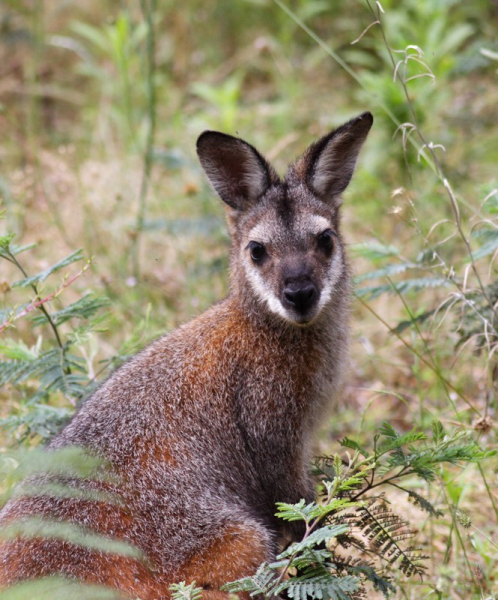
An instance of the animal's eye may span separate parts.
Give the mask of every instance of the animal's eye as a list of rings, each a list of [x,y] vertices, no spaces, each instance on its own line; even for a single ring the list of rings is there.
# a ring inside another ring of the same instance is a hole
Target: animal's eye
[[[333,234],[332,230],[327,229],[318,236],[318,243],[320,247],[328,252],[332,250],[334,245]]]
[[[266,250],[264,246],[261,244],[257,242],[251,241],[248,246],[250,250],[250,254],[253,261],[257,262],[261,260],[266,254]]]

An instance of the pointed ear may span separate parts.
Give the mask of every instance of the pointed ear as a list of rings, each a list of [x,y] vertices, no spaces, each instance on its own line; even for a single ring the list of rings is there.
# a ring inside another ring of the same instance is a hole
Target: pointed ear
[[[213,188],[225,203],[238,210],[245,210],[255,203],[268,188],[273,183],[278,181],[278,177],[273,169],[260,154],[257,150],[243,140],[216,131],[205,131],[197,140],[197,153],[202,166]]]
[[[373,123],[373,117],[370,112],[365,112],[337,129],[310,146],[304,154],[297,162],[294,167],[295,171],[315,193],[325,201],[330,202],[344,191],[347,187],[353,174],[357,158],[361,147]]]

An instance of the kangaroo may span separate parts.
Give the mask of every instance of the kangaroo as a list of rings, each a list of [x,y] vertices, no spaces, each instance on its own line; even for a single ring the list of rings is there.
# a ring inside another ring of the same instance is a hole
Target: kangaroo
[[[350,182],[361,147],[374,120],[367,111],[312,144],[281,178],[255,148],[239,138],[213,131],[204,131],[197,141],[197,155],[211,185],[225,204],[231,241],[230,262],[230,289],[226,298],[195,319],[149,345],[110,376],[82,406],[73,419],[50,444],[51,449],[77,445],[106,460],[116,474],[122,503],[107,503],[99,499],[19,495],[9,501],[0,514],[0,524],[36,517],[72,523],[138,548],[147,559],[105,552],[60,539],[28,536],[5,540],[0,545],[0,588],[28,579],[56,575],[111,587],[124,597],[154,600],[170,598],[169,586],[177,581],[196,582],[207,600],[227,600],[227,594],[219,590],[226,582],[254,574],[261,562],[274,560],[283,539],[298,539],[300,531],[275,517],[275,503],[314,499],[314,486],[308,471],[313,434],[340,388],[347,362],[350,282],[345,246],[340,230],[340,196]]]

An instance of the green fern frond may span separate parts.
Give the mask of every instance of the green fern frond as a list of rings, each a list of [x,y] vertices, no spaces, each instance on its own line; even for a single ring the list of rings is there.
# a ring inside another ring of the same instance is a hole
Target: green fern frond
[[[9,233],[10,234],[2,235],[0,237],[0,257],[7,258],[11,242],[15,238],[15,234]]]
[[[341,440],[340,441],[341,446],[349,448],[354,450],[358,452],[364,456],[365,458],[369,458],[369,454],[367,450],[357,442],[353,440],[346,437]]]
[[[50,394],[59,391],[68,398],[77,399],[83,396],[86,392],[89,381],[84,360],[62,348],[54,348],[36,356],[36,353],[25,352],[23,360],[0,361],[0,385],[10,384],[17,385],[25,383],[32,379],[38,381],[37,390],[30,398],[29,402],[33,404],[39,402]]]
[[[293,504],[282,503],[280,502],[276,503],[277,511],[274,515],[286,521],[298,521],[302,520],[308,522],[315,517],[317,506],[315,503],[306,504],[306,500],[302,499],[297,503]]]
[[[171,595],[173,600],[202,600],[202,587],[196,587],[196,582],[194,581],[188,585],[184,581],[177,584],[173,584],[168,587],[172,593]]]
[[[91,293],[82,297],[72,304],[58,311],[51,313],[50,317],[57,326],[73,318],[82,319],[88,319],[93,316],[96,312],[105,307],[109,306],[110,302],[108,298],[95,295]],[[39,326],[47,323],[48,320],[45,314],[40,314],[32,319],[33,326]]]
[[[67,598],[81,600],[122,600],[122,595],[114,590],[99,586],[79,583],[75,581],[59,577],[50,576],[16,584],[0,592],[0,600],[23,600],[27,599],[46,600],[67,600]]]
[[[400,254],[400,250],[393,245],[386,245],[376,241],[372,241],[372,242],[353,244],[349,247],[353,255],[359,256],[373,261],[389,257],[397,256]]]
[[[396,334],[400,334],[409,328],[417,324],[421,324],[425,322],[437,313],[437,309],[432,309],[434,310],[424,311],[417,315],[414,315],[411,319],[402,321],[395,326],[392,331]]]
[[[296,542],[291,545],[279,555],[279,559],[290,557],[304,551],[304,550],[313,548],[321,544],[327,544],[332,539],[348,531],[349,529],[349,525],[345,524],[339,525],[328,525],[316,530],[307,537],[307,538],[300,542]]]
[[[83,259],[83,252],[81,249],[72,253],[68,256],[41,272],[29,277],[24,278],[12,284],[12,288],[18,287],[23,288],[44,282],[51,274],[73,263]]]
[[[413,503],[432,516],[437,517],[441,517],[445,514],[439,509],[436,509],[432,503],[422,496],[411,489],[408,493],[409,498],[413,501]]]
[[[373,279],[400,274],[405,272],[409,269],[420,268],[420,265],[409,263],[398,263],[396,264],[388,265],[380,269],[374,270],[355,277],[353,281],[354,281],[355,285],[371,279]]]
[[[391,577],[380,571],[375,568],[373,563],[357,557],[348,556],[344,557],[334,553],[333,562],[334,566],[340,574],[344,572],[360,577],[363,580],[367,580],[372,583],[374,590],[379,591],[387,598],[397,590],[392,582]]]
[[[222,590],[231,593],[236,593],[243,592],[250,593],[251,596],[262,595],[268,595],[276,585],[278,581],[278,575],[274,570],[270,569],[267,563],[262,563],[258,569],[255,575],[243,578],[239,580],[225,584],[221,589]]]
[[[441,422],[437,420],[434,420],[431,425],[432,433],[432,437],[434,444],[438,445],[443,441],[446,435],[446,432]]]
[[[339,577],[335,577],[329,574],[318,577],[297,577],[292,579],[284,588],[288,597],[294,600],[351,600],[353,594],[359,590],[361,583],[359,578],[351,576]]]
[[[354,292],[357,296],[371,300],[377,299],[384,294],[405,294],[411,292],[417,292],[424,289],[433,288],[447,287],[452,284],[447,278],[441,277],[425,277],[421,278],[409,279],[401,281],[369,287],[359,288]]]
[[[482,240],[483,243],[481,245],[477,250],[472,250],[472,258],[475,260],[479,260],[479,259],[492,254],[498,249],[498,232],[494,229],[486,229],[480,231],[472,237]],[[470,256],[467,260],[470,262]]]
[[[14,256],[18,255],[26,251],[36,248],[37,244],[33,243],[20,246],[10,243],[8,249],[10,254]]]
[[[40,352],[39,345],[40,339],[36,346],[29,347],[21,340],[15,340],[11,338],[0,341],[0,353],[6,358],[10,360],[31,361],[37,358]]]
[[[394,450],[398,449],[409,444],[413,444],[415,442],[426,440],[428,436],[424,433],[416,430],[411,431],[401,435],[395,440],[387,440],[383,443],[378,446],[376,450],[377,458],[388,452]]]
[[[144,555],[140,550],[125,542],[98,534],[86,527],[67,522],[34,517],[9,522],[0,528],[0,539],[9,541],[20,537],[29,538],[60,539],[83,547],[137,559],[143,559]]]
[[[105,461],[98,457],[90,454],[78,446],[68,446],[55,450],[49,450],[39,447],[32,449],[20,449],[8,452],[1,457],[3,461],[13,461],[15,468],[11,476],[15,476],[15,481],[21,481],[34,475],[41,476],[53,476],[86,479],[101,479],[106,465]],[[109,476],[105,475],[106,481]]]
[[[45,404],[36,403],[30,405],[29,411],[25,414],[12,414],[0,420],[0,427],[4,428],[8,431],[15,432],[20,441],[26,440],[35,436],[39,436],[43,439],[48,439],[57,433],[63,425],[65,425],[75,410],[71,408],[56,407]]]

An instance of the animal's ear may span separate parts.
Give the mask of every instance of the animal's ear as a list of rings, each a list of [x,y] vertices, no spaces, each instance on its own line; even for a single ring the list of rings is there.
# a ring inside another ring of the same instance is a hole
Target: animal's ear
[[[241,211],[246,210],[258,200],[271,184],[278,181],[278,177],[273,169],[254,147],[242,140],[216,131],[204,131],[197,140],[197,153],[202,166],[208,178],[214,189],[224,202],[233,208]]]
[[[361,147],[373,123],[373,117],[370,112],[365,112],[333,131],[310,146],[294,166],[294,170],[300,178],[304,180],[310,189],[326,202],[333,202],[347,187],[353,174],[357,158]]]

